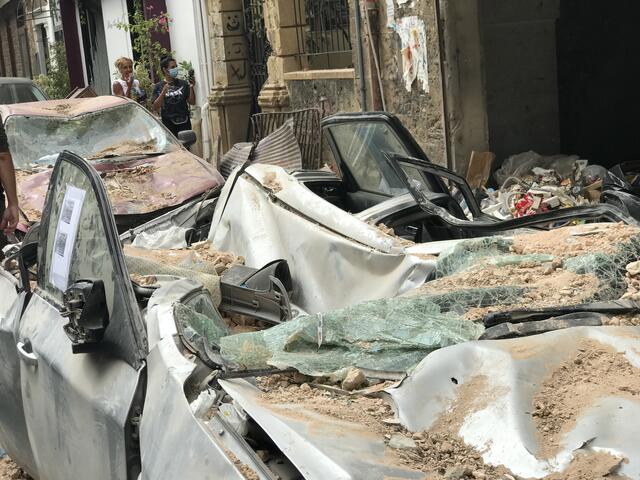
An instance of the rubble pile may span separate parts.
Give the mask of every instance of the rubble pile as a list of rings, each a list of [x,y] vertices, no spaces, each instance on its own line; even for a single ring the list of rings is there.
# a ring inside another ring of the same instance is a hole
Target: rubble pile
[[[482,378],[477,377],[459,386],[461,390],[456,401],[449,410],[442,414],[428,430],[416,432],[407,431],[395,418],[394,410],[384,398],[363,390],[351,393],[323,388],[323,379],[315,379],[295,374],[274,375],[258,379],[262,400],[272,405],[281,406],[295,405],[297,414],[305,417],[305,411],[322,415],[353,424],[383,438],[386,446],[385,458],[392,464],[424,472],[429,480],[515,480],[520,478],[504,467],[485,464],[481,452],[468,445],[456,434],[464,418],[486,407],[491,401]],[[563,473],[553,473],[543,477],[548,480],[587,480],[621,478],[611,474],[624,460],[609,453],[579,450]],[[586,385],[579,380],[560,382],[555,372],[551,381],[542,386],[535,405],[547,399],[547,390],[553,386],[564,390],[560,402],[567,400],[563,408],[569,410],[572,403],[583,407],[608,392],[601,389],[587,397],[584,401],[579,398]],[[584,369],[593,366],[596,371],[586,377],[613,371],[620,361],[616,354],[609,352],[588,362],[594,350],[587,347],[581,355],[586,361],[577,367]],[[536,427],[543,438],[549,430],[543,422],[536,421]],[[562,373],[562,378],[570,372],[564,364],[558,371]],[[620,387],[617,381],[609,390]],[[638,395],[632,388],[628,395]],[[534,417],[539,410],[535,406]]]
[[[94,153],[86,158],[88,160],[98,159],[111,156],[115,157],[118,156],[139,154],[154,153],[157,149],[157,139],[152,138],[150,140],[138,142],[137,141],[129,140],[115,144]]]
[[[32,480],[32,478],[28,475],[12,461],[8,457],[4,456],[5,457],[0,458],[0,480]]]
[[[123,169],[107,172],[102,174],[103,181],[110,199],[114,202],[123,201],[132,201],[147,197],[148,193],[141,190],[139,184],[147,181],[149,175],[153,175],[154,166],[149,164],[145,164],[131,168]]]
[[[640,229],[620,224],[591,224],[518,235],[511,238],[499,237],[465,240],[439,256],[437,263],[436,278],[405,295],[413,297],[424,296],[445,311],[453,310],[472,320],[480,320],[484,314],[508,309],[562,306],[598,301],[615,300],[640,288],[640,279],[631,281],[631,276],[625,269],[629,263],[640,259]]]
[[[415,242],[398,236],[393,228],[387,226],[383,223],[376,224],[372,221],[368,222],[368,224],[374,227],[383,234],[391,237],[398,242],[401,246],[405,247],[409,247],[415,245]]]
[[[229,252],[221,252],[213,249],[210,243],[205,241],[190,246],[182,249],[169,249],[157,248],[151,249],[136,247],[129,245],[124,246],[125,259],[131,280],[142,286],[156,285],[158,276],[167,275],[188,278],[200,282],[210,292],[215,303],[219,305],[221,300],[220,283],[220,276],[233,265],[244,265],[244,258],[236,256]]]
[[[554,370],[540,388],[539,392],[534,398],[532,415],[542,447],[542,455],[549,458],[557,454],[561,447],[560,443],[564,434],[575,427],[576,419],[587,409],[595,404],[599,399],[612,396],[626,398],[636,401],[640,400],[640,370],[631,364],[624,354],[616,351],[608,346],[593,340],[582,340],[579,345],[577,354]]]
[[[152,249],[140,248],[129,245],[124,245],[124,252],[127,256],[143,258],[158,263],[187,269],[207,266],[207,273],[214,273],[220,276],[233,265],[244,265],[244,257],[237,256],[230,252],[224,252],[214,249],[210,242],[204,241],[195,243],[188,247],[183,249]]]
[[[599,202],[604,177],[607,169],[597,165],[588,165],[588,161],[575,156],[555,156],[545,157],[529,151],[508,158],[494,174],[498,189],[486,189],[487,197],[481,202],[481,207],[484,212],[500,218],[515,218],[547,212],[556,209],[590,204]]]
[[[283,375],[279,375],[275,378],[263,379],[258,382],[263,392],[261,396],[264,401],[271,404],[295,404],[299,412],[306,410],[354,424],[384,438],[387,447],[386,456],[390,463],[404,466],[427,473],[430,479],[466,479],[470,480],[495,479],[504,480],[509,473],[505,468],[486,465],[483,461],[480,453],[467,446],[457,435],[445,432],[430,431],[413,433],[408,431],[395,420],[393,410],[384,399],[361,395],[338,395],[308,383],[297,384]]]

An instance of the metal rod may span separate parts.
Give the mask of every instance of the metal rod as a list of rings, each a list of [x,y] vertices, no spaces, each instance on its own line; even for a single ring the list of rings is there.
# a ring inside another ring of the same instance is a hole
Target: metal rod
[[[444,22],[447,20],[443,14],[441,7],[440,0],[434,0],[434,5],[435,19],[437,28],[439,60],[440,72],[440,78],[442,97],[442,116],[444,135],[444,141],[446,164],[449,169],[454,170],[456,166],[452,156],[452,138],[450,124],[450,120],[448,100],[448,81],[446,76],[447,62],[445,47],[445,41],[443,27]],[[447,8],[445,2],[445,9]]]
[[[361,32],[361,25],[360,2],[359,0],[354,0],[355,8],[355,27],[356,43],[357,63],[359,82],[360,99],[361,111],[366,111],[366,89],[364,75],[364,59]]]

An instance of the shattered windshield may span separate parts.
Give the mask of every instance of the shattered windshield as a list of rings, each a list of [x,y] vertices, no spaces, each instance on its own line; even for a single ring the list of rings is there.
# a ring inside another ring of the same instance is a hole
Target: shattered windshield
[[[89,160],[104,158],[115,158],[127,156],[166,153],[179,148],[177,143],[151,114],[137,104],[128,104],[71,118],[64,118],[14,115],[8,118],[5,126],[15,166],[20,169],[29,169],[37,166],[54,164],[58,154],[64,150],[69,150]]]

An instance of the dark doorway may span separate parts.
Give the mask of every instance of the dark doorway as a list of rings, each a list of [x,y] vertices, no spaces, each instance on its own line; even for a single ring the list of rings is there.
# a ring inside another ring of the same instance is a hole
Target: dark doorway
[[[557,26],[558,83],[560,114],[560,133],[562,150],[568,153],[576,153],[589,160],[606,166],[632,160],[640,160],[640,138],[635,110],[640,104],[640,90],[637,85],[640,74],[640,44],[637,38],[637,20],[640,16],[640,3],[633,0],[619,0],[606,4],[576,0],[562,0],[560,4],[560,16]]]
[[[85,65],[88,83],[92,86],[99,95],[107,95],[111,93],[111,75],[108,61],[106,39],[101,4],[96,0],[85,0],[80,11],[82,37],[84,50]]]
[[[500,162],[512,155],[531,150],[544,155],[563,154],[576,154],[592,163],[610,166],[623,161],[639,159],[640,137],[636,132],[633,110],[640,96],[637,79],[640,72],[640,47],[635,34],[635,23],[640,13],[640,2],[621,0],[606,4],[576,0],[478,0],[478,8],[482,53],[482,64],[489,146]]]

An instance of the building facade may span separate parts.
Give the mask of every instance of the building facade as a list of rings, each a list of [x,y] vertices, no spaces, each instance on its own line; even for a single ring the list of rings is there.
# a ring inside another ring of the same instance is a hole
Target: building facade
[[[13,76],[34,78],[40,74],[46,74],[51,45],[57,41],[62,41],[62,27],[57,0],[0,0],[0,76]]]
[[[224,150],[247,137],[247,116],[256,111],[276,111],[318,106],[326,114],[341,111],[386,110],[398,116],[415,137],[432,161],[464,174],[472,151],[493,151],[499,163],[514,154],[532,150],[544,155],[577,154],[603,166],[636,159],[637,141],[632,105],[640,62],[632,19],[640,13],[640,3],[624,0],[601,9],[596,2],[567,0],[208,0],[215,83],[209,97],[213,132],[221,137]]]
[[[209,98],[214,132],[221,137],[223,149],[247,138],[247,116],[257,111],[269,112],[317,107],[326,115],[341,111],[386,110],[397,115],[414,134],[430,157],[438,163],[447,164],[443,119],[444,113],[440,63],[440,42],[436,18],[438,13],[432,0],[405,2],[359,0],[209,0],[215,84]],[[410,71],[404,75],[402,59],[413,54],[413,63],[409,62]],[[420,45],[412,41],[411,35],[417,35]],[[393,12],[385,6],[394,5]]]

